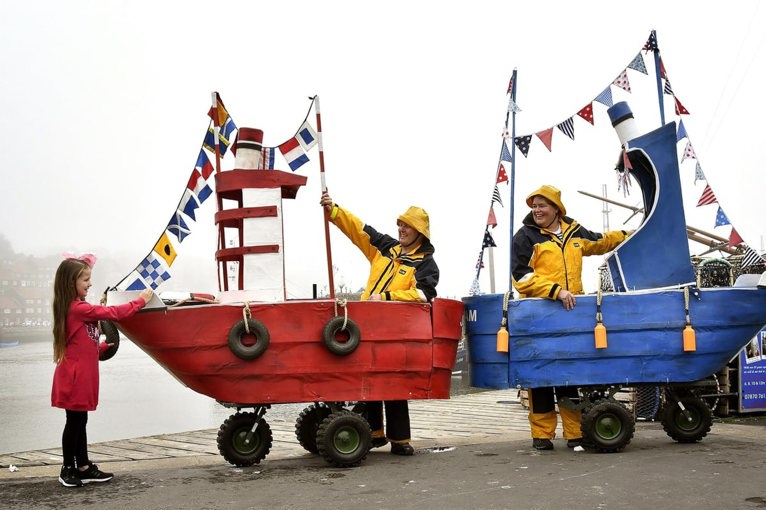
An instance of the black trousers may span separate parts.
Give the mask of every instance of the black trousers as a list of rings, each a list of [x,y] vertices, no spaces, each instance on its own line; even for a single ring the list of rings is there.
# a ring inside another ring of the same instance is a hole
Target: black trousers
[[[379,437],[384,428],[383,417],[384,406],[385,408],[385,437],[394,442],[409,442],[411,438],[410,423],[408,407],[408,401],[404,400],[399,400],[395,401],[370,401],[366,403],[368,412],[368,421],[373,433],[373,437]]]
[[[86,428],[88,417],[87,411],[78,411],[66,410],[66,422],[62,436],[62,442],[63,466],[81,467],[90,464],[87,448],[87,439]]]

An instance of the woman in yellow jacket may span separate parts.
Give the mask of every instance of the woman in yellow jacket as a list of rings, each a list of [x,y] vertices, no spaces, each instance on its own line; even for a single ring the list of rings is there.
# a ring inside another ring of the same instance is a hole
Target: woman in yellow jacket
[[[371,265],[368,280],[361,299],[366,300],[429,302],[436,298],[436,288],[439,278],[439,269],[433,257],[434,248],[430,241],[430,229],[428,213],[420,207],[411,207],[397,218],[398,239],[378,232],[348,211],[336,205],[328,194],[323,193],[320,204],[328,211],[330,221],[340,229],[363,253]],[[391,453],[399,455],[411,455],[415,452],[410,444],[411,438],[408,401],[385,401],[386,428],[384,434],[383,417],[384,402],[375,401],[367,402],[368,420],[372,430],[372,447],[379,447],[391,442]]]
[[[602,234],[589,231],[567,216],[565,208],[561,200],[561,192],[553,186],[544,185],[527,197],[526,203],[533,210],[523,219],[523,226],[513,235],[512,258],[512,272],[514,285],[521,298],[528,297],[539,297],[561,301],[565,310],[572,310],[576,304],[576,295],[584,293],[581,277],[583,256],[600,255],[612,250],[629,236],[629,231],[613,231]],[[529,419],[534,448],[541,450],[553,449],[552,439],[557,425],[554,396],[559,400],[565,397],[578,399],[577,387],[545,387],[529,389]],[[559,405],[564,436],[567,440],[567,446],[574,447],[582,444],[581,421],[581,412],[569,410]]]

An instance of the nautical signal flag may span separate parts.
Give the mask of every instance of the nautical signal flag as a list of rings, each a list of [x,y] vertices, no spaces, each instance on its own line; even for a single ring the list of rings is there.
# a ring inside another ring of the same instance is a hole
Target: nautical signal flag
[[[181,243],[185,238],[185,237],[191,233],[191,231],[184,221],[182,215],[176,210],[168,225],[166,230],[175,235],[178,239]]]
[[[279,149],[287,161],[292,171],[296,171],[301,166],[310,160],[303,150],[297,139],[294,137],[286,142],[278,146]]]
[[[185,214],[191,219],[196,221],[195,213],[195,209],[199,208],[199,204],[192,191],[187,188],[184,192],[183,196],[179,205],[178,210],[183,212]]]
[[[177,254],[166,232],[163,233],[159,240],[153,249],[153,251],[162,257],[168,267],[171,266],[177,255]]]
[[[136,269],[138,276],[125,290],[142,290],[148,287],[155,289],[163,282],[171,278],[171,276],[163,265],[160,259],[155,256],[153,251],[142,261]]]
[[[261,162],[263,169],[267,169],[272,170],[275,168],[275,164],[276,148],[274,147],[263,147]]]
[[[238,129],[225,107],[219,95],[216,92],[216,105],[215,109],[211,107],[207,115],[212,119],[215,125],[219,126],[219,150],[222,157],[224,155],[233,138],[234,132]],[[214,153],[214,132],[212,126],[206,135],[204,143],[205,148]]]
[[[206,153],[201,148],[197,162],[186,187],[196,195],[199,204],[203,203],[212,193],[212,191],[206,183],[207,180],[213,172],[213,167]]]
[[[309,151],[312,147],[318,143],[318,139],[317,134],[307,120],[303,124],[299,129],[296,137],[298,141],[305,151]]]

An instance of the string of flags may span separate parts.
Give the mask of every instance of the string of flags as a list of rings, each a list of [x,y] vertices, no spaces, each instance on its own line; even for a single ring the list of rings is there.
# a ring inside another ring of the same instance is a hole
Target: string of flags
[[[216,149],[222,158],[228,153],[236,154],[237,126],[225,107],[219,95],[216,92],[216,107],[211,107],[208,113],[210,124],[206,131],[195,164],[178,204],[161,236],[147,256],[113,288],[120,291],[142,290],[148,288],[155,289],[161,284],[171,278],[170,268],[178,255],[179,246],[191,232],[190,223],[196,221],[196,211],[213,193],[210,183],[210,178],[216,171],[206,151],[216,154]],[[317,133],[307,120],[316,99],[313,99],[305,119],[294,136],[282,143],[272,147],[261,147],[261,170],[274,170],[277,164],[276,159],[277,151],[283,157],[293,172],[309,161],[307,152],[318,144]],[[216,131],[218,136],[216,145]]]
[[[612,86],[631,94],[629,70],[648,76],[648,71],[642,53],[655,52],[659,63],[659,72],[663,85],[663,95],[671,95],[676,116],[691,115],[674,92],[658,47],[656,35],[653,30],[641,49],[633,58],[627,66],[618,73],[617,77],[591,100],[574,114],[548,128],[528,134],[513,137],[512,142],[526,158],[530,154],[535,138],[550,152],[552,152],[554,132],[558,131],[571,140],[575,141],[575,118],[578,117],[591,126],[595,126],[593,103],[600,103],[608,108],[614,105]],[[681,163],[688,159],[696,161],[694,177],[694,183],[701,179],[707,182],[681,117],[678,120],[677,143],[685,138],[687,141],[681,157]],[[497,184],[509,181],[503,164],[513,162],[507,143],[510,138],[506,118],[506,126],[502,133],[503,140],[492,204],[496,201],[501,204],[497,190]],[[732,225],[729,241],[729,247],[739,246],[743,251],[742,267],[765,263],[764,258],[746,244]],[[487,235],[491,239],[489,228],[498,225],[491,205],[486,227],[482,248],[476,267],[476,274],[469,293],[474,295],[479,293],[479,275],[483,265],[482,261],[484,249],[495,244],[487,244]],[[718,202],[707,183],[697,206],[709,205]],[[510,96],[507,112],[517,113],[522,111],[515,101],[513,92],[514,84],[511,78],[507,92]],[[719,203],[715,226],[731,225]]]

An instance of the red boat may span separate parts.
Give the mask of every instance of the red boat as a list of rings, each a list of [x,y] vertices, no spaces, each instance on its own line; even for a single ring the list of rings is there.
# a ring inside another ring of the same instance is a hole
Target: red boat
[[[231,463],[243,467],[262,461],[272,446],[272,434],[264,415],[271,404],[310,402],[296,421],[296,434],[301,446],[338,466],[357,466],[365,457],[371,445],[371,432],[364,413],[365,400],[448,399],[459,339],[462,334],[463,302],[438,298],[429,303],[380,302],[327,299],[285,300],[284,262],[281,256],[281,200],[294,197],[307,178],[280,171],[241,168],[216,174],[216,194],[220,205],[216,217],[221,245],[216,255],[224,287],[218,298],[199,300],[191,293],[188,300],[173,302],[155,297],[143,311],[116,324],[119,330],[186,386],[238,411],[223,423],[218,434],[219,452]],[[133,299],[139,291],[110,291],[107,303],[114,304]],[[233,248],[225,243],[226,228],[234,232],[239,246]],[[255,243],[253,232],[273,238]],[[229,279],[238,281],[236,289],[228,290]],[[248,151],[238,148],[237,159]],[[253,408],[254,412],[239,412],[244,408]],[[235,207],[224,208],[227,201]]]

